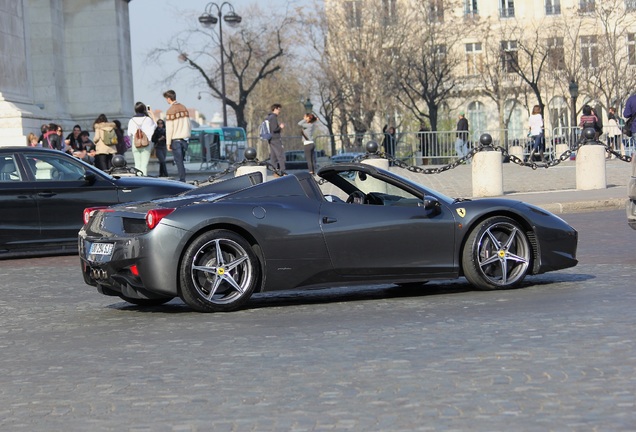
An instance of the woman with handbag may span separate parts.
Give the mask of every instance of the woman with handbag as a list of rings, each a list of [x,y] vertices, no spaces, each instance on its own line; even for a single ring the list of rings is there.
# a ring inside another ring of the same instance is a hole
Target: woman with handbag
[[[134,160],[135,168],[139,170],[146,176],[148,165],[152,151],[152,147],[150,139],[153,135],[156,128],[155,119],[149,116],[147,106],[141,102],[137,102],[134,108],[135,114],[130,120],[128,124],[127,134],[130,136],[133,143],[132,150]]]

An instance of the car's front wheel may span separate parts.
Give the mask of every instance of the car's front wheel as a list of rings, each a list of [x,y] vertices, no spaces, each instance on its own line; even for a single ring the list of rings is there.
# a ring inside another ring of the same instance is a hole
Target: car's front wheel
[[[249,244],[243,237],[231,231],[225,230],[214,230],[203,234],[193,241],[186,250],[180,268],[180,281],[181,295],[184,302],[197,311],[206,312],[229,311],[239,308],[247,302],[254,290],[259,277],[259,264],[256,255]]]
[[[532,249],[526,234],[519,224],[510,218],[501,216],[487,218],[470,233],[464,246],[462,258],[464,275],[475,287],[486,290],[511,288],[520,284],[529,271],[532,258]]]

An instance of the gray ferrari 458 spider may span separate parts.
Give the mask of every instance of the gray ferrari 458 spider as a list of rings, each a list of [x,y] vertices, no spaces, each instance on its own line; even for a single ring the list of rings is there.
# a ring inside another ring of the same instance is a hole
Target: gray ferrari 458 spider
[[[390,283],[415,285],[434,279],[466,278],[476,289],[503,289],[517,287],[526,276],[576,266],[577,232],[559,217],[530,204],[506,199],[461,200],[449,198],[401,176],[366,164],[335,164],[319,169],[319,183],[306,171],[264,182],[259,172],[208,185],[167,198],[85,210],[87,221],[79,233],[81,268],[85,282],[96,287],[102,294],[116,296],[138,305],[157,305],[178,297],[195,310],[205,312],[233,310],[245,305],[254,292],[360,284]]]

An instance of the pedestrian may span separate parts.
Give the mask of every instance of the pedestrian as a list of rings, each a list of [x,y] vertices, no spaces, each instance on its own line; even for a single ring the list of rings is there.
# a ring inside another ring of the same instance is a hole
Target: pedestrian
[[[469,130],[469,126],[468,121],[465,117],[464,111],[460,111],[456,129],[457,131],[456,135],[455,150],[458,158],[463,158],[466,154],[466,147],[468,142]]]
[[[65,140],[66,150],[71,155],[75,150],[79,148],[81,143],[80,134],[82,130],[80,125],[76,124],[73,128],[73,131],[67,135]]]
[[[176,164],[180,181],[186,182],[186,173],[184,161],[188,147],[188,142],[191,132],[191,127],[189,113],[186,107],[182,104],[176,101],[176,92],[173,90],[169,90],[163,93],[163,97],[170,106],[166,114],[166,145],[168,151],[172,151],[174,163]]]
[[[282,105],[277,103],[276,103],[271,106],[271,111],[267,118],[269,125],[271,135],[272,135],[268,142],[270,153],[270,162],[272,166],[280,172],[284,174],[286,169],[285,162],[284,147],[282,142],[281,133],[285,126],[285,123],[279,122],[278,117],[281,111]],[[274,176],[278,176],[278,174],[274,174]]]
[[[27,141],[27,145],[31,147],[41,147],[41,143],[39,141],[38,136],[31,132],[31,133],[28,134]]]
[[[585,104],[582,109],[582,115],[579,123],[579,127],[583,129],[589,128],[593,128],[595,132],[594,140],[598,140],[600,133],[602,129],[599,123],[598,118],[593,111],[590,105]]]
[[[58,125],[53,123],[46,124],[48,125],[43,125],[42,129],[43,133],[42,140],[42,146],[46,148],[54,149],[58,150],[62,150],[63,146],[63,142],[60,137],[58,133]]]
[[[314,140],[315,128],[315,122],[317,121],[317,117],[312,113],[306,113],[301,121],[297,124],[302,128],[301,133],[303,137],[303,145],[305,157],[308,167],[309,172],[313,175],[315,174],[316,164],[315,144]]]
[[[395,158],[396,142],[397,142],[396,135],[396,131],[395,127],[386,125],[383,128],[384,139],[382,144],[384,148],[384,151],[388,157],[391,166],[393,163],[393,159]]]
[[[116,151],[117,138],[115,130],[116,126],[114,122],[109,122],[105,114],[100,114],[95,121],[93,125],[94,133],[93,141],[95,145],[95,167],[103,171],[108,171],[111,167],[112,158]]]
[[[532,146],[530,154],[528,158],[528,162],[533,162],[535,153],[539,153],[542,162],[546,162],[544,155],[545,146],[544,127],[544,122],[541,113],[541,108],[539,105],[535,105],[529,118],[529,134],[532,139]]]
[[[117,135],[116,154],[123,155],[127,150],[127,145],[126,143],[128,136],[124,134],[124,132],[121,123],[117,118],[113,122],[116,124],[115,131]]]
[[[616,114],[616,110],[613,106],[608,109],[607,136],[608,146],[614,151],[620,151],[623,156],[625,154],[624,147],[622,144],[622,133],[620,124],[619,119]],[[613,158],[616,156],[612,155],[611,157]]]
[[[431,138],[432,137],[430,128],[425,124],[427,123],[422,122],[419,130],[418,135],[420,150],[422,157],[422,165],[428,165],[430,161],[429,159],[432,151]]]
[[[156,121],[157,126],[152,136],[151,140],[153,143],[156,156],[159,162],[159,177],[168,177],[169,175],[167,169],[166,159],[167,157],[166,134],[165,123],[161,118]]]
[[[81,150],[75,153],[73,155],[84,161],[93,165],[95,164],[96,148],[94,142],[90,140],[90,135],[88,131],[84,130],[80,133],[81,146]]]
[[[135,168],[142,172],[143,176],[147,176],[148,165],[150,158],[152,149],[152,145],[141,146],[138,140],[133,138],[139,129],[145,136],[144,144],[148,144],[155,131],[156,125],[155,121],[148,113],[147,106],[141,102],[137,102],[134,108],[135,114],[128,122],[127,134],[133,142],[132,151],[134,160]],[[185,182],[185,174],[184,179]]]

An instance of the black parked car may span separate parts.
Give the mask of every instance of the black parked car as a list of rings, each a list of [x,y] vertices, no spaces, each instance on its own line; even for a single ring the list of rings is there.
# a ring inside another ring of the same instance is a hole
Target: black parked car
[[[244,305],[254,292],[363,283],[421,284],[430,279],[450,279],[464,276],[478,289],[497,289],[517,287],[526,276],[576,266],[577,232],[559,217],[530,204],[504,199],[461,200],[446,197],[398,175],[366,164],[333,164],[319,169],[321,185],[307,172],[300,172],[263,183],[261,173],[238,177],[171,197],[147,202],[86,211],[90,216],[79,234],[80,256],[84,280],[104,294],[115,296],[139,305],[158,305],[178,296],[195,310],[208,312],[232,310]]]
[[[171,195],[194,188],[194,186],[175,181],[143,177],[111,176],[76,158],[60,151],[29,147],[0,147],[0,258],[24,255],[41,255],[57,253],[71,253],[77,250],[77,234],[83,223],[83,209],[89,206],[109,205],[126,202],[145,200]]]

